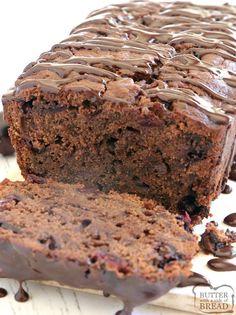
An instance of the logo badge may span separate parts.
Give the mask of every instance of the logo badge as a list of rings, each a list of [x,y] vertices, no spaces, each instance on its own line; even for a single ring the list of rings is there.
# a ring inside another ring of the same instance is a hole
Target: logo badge
[[[205,287],[198,285],[197,285],[193,287],[194,301],[194,307],[201,311],[203,313],[211,314],[212,313],[217,314],[224,313],[233,313],[234,311],[234,291],[232,287],[228,285],[223,285],[216,287]]]

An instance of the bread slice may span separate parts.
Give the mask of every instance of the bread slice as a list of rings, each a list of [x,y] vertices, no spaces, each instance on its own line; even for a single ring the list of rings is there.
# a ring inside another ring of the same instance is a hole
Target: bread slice
[[[112,192],[107,194],[93,190],[86,189],[80,184],[70,185],[36,178],[36,181],[14,182],[7,180],[0,184],[0,277],[14,278],[20,281],[31,280],[53,280],[68,286],[100,290],[118,297],[124,302],[124,310],[119,314],[131,314],[133,307],[163,295],[182,280],[190,275],[191,260],[197,250],[197,243],[195,237],[183,229],[183,224],[161,206],[156,205],[153,201],[141,200],[135,196]]]

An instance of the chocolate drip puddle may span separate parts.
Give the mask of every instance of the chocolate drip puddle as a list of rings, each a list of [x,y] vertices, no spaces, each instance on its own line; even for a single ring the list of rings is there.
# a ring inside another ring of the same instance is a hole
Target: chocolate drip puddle
[[[198,273],[194,272],[193,273],[189,278],[188,278],[182,281],[177,287],[181,288],[183,287],[199,285],[206,286],[211,286],[210,282],[202,275]]]
[[[103,291],[103,296],[107,298],[111,296],[110,295],[108,292]]]
[[[232,191],[232,187],[227,184],[226,184],[222,192],[224,194],[230,194]]]
[[[20,281],[19,284],[19,288],[16,294],[15,295],[15,300],[18,302],[25,302],[29,300],[29,295],[24,289],[22,283],[24,282]]]
[[[215,271],[223,272],[226,271],[236,271],[236,265],[227,261],[227,260],[220,258],[215,258],[213,259],[212,259],[207,262],[207,266],[211,269]]]
[[[224,223],[230,226],[235,227],[236,227],[236,213],[232,213],[230,214],[224,218]]]
[[[6,289],[2,288],[0,288],[0,298],[2,298],[6,296],[7,296],[8,293]]]

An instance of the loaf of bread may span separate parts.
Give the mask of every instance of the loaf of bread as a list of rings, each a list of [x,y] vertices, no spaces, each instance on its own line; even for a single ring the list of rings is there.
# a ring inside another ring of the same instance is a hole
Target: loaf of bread
[[[219,195],[227,180],[234,153],[234,141],[236,133],[235,113],[236,97],[236,44],[235,40],[236,22],[236,8],[226,4],[222,6],[201,6],[183,2],[157,3],[142,1],[112,6],[91,13],[86,21],[73,29],[70,36],[41,55],[37,61],[28,65],[17,80],[13,89],[3,96],[5,116],[10,126],[10,134],[17,153],[17,159],[24,176],[32,174],[69,183],[81,182],[86,186],[96,187],[105,192],[112,190],[133,193],[156,200],[173,211],[187,211],[190,215],[203,217],[208,214],[210,202]]]

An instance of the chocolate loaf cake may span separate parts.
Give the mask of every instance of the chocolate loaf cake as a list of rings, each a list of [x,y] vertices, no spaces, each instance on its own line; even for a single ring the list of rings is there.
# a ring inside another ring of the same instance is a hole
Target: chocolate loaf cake
[[[105,194],[101,192],[89,190],[78,184],[71,185],[51,181],[45,182],[37,179],[36,182],[12,182],[5,180],[0,186],[0,277],[14,278],[20,281],[29,280],[54,280],[62,284],[80,288],[89,288],[103,290],[107,293],[116,295],[124,302],[125,306],[122,315],[127,315],[131,314],[133,307],[160,296],[190,275],[191,259],[197,251],[197,241],[193,235],[184,230],[183,225],[171,214],[161,206],[156,206],[152,201],[142,201],[136,196],[115,193]]]
[[[82,182],[87,186],[96,187],[105,192],[112,190],[133,193],[156,200],[173,211],[186,211],[191,215],[207,216],[211,201],[219,195],[227,180],[234,153],[234,143],[236,131],[235,115],[236,95],[236,44],[234,35],[236,30],[236,8],[228,5],[218,6],[201,6],[183,2],[157,3],[142,1],[136,1],[130,3],[111,6],[91,13],[86,21],[73,29],[70,36],[41,55],[37,61],[29,64],[17,80],[13,89],[3,97],[5,114],[10,127],[11,138],[17,153],[17,159],[24,176],[31,174],[69,183]]]

